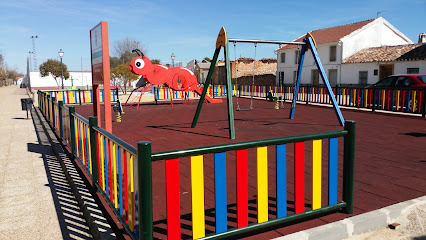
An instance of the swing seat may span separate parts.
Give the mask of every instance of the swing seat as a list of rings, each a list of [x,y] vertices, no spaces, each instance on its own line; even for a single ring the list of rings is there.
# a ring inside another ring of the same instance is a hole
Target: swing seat
[[[250,111],[254,109],[252,108],[249,108],[245,109],[238,109],[235,111]]]

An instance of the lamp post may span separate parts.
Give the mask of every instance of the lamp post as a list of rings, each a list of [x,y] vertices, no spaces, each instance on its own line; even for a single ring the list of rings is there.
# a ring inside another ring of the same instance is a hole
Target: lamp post
[[[60,51],[58,53],[61,60],[61,77],[62,89],[64,89],[63,74],[63,73],[62,58],[64,53],[61,48]]]
[[[171,56],[172,63],[172,67],[174,67],[174,64],[175,56],[173,52]]]

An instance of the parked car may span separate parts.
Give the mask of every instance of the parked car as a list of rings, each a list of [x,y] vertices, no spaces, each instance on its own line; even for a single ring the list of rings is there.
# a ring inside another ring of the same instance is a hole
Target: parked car
[[[376,83],[377,84],[370,85],[366,88],[372,88],[374,86],[378,88],[393,89],[414,89],[412,90],[422,89],[426,88],[426,74],[400,74],[396,75],[392,75],[385,78]],[[407,110],[411,112],[417,111],[420,106],[418,106],[418,99],[414,99],[414,105],[412,101],[407,101],[408,107],[400,105],[397,110],[403,110],[403,111]]]
[[[422,89],[426,87],[426,74],[401,74],[397,75],[392,75],[385,78],[373,85],[368,86],[370,87],[374,87],[373,86],[377,87],[396,88],[400,89],[403,88],[420,88]]]

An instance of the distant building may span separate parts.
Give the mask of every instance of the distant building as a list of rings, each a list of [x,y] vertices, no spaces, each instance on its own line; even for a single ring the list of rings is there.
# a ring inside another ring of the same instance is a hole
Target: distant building
[[[238,84],[251,85],[253,81],[251,76],[255,75],[255,85],[273,85],[275,81],[276,75],[276,70],[277,66],[276,59],[264,59],[256,60],[249,58],[239,58],[236,65],[234,60],[230,62],[232,83],[234,84],[238,81]],[[193,60],[188,63],[187,66],[189,69],[194,63],[194,73],[197,78],[197,80],[200,84],[204,84],[207,78],[211,63],[206,61],[200,62]],[[216,63],[215,69],[212,76],[211,84],[218,85],[226,85],[226,74],[225,63],[222,59]]]
[[[199,62],[195,64],[194,71],[193,71],[197,79],[197,82],[201,84],[204,84],[206,80],[211,63],[209,62]]]
[[[62,85],[62,78],[58,76],[56,80],[51,75],[44,77],[41,76],[39,72],[30,72],[30,85],[32,89],[37,90],[46,90],[61,89]],[[79,89],[87,89],[91,88],[92,84],[92,76],[91,71],[69,71],[70,75],[68,79],[63,80],[64,86],[67,90],[72,88],[75,89],[81,88]]]
[[[187,63],[186,67],[192,71],[193,73],[195,69],[195,65],[197,64],[197,60],[194,59],[192,60],[191,61]]]
[[[345,76],[353,76],[352,82],[362,85],[373,84],[389,75],[398,74],[411,74],[426,73],[426,44],[422,43],[417,44],[413,44],[370,48],[362,50],[349,57],[343,61],[342,74]]]
[[[315,40],[317,45],[317,50],[331,86],[357,85],[366,83],[369,84],[377,82],[380,76],[384,76],[390,73],[388,63],[376,62],[376,68],[372,67],[367,69],[359,69],[357,65],[347,63],[346,59],[361,51],[367,49],[388,46],[413,44],[413,42],[402,33],[380,16],[379,18],[334,27],[321,29],[310,32]],[[277,50],[277,73],[276,84],[294,84],[296,77],[298,59],[300,55],[300,49],[294,45],[285,45]],[[322,84],[318,71],[311,53],[310,52],[305,55],[304,64],[301,79],[301,84],[306,84],[317,85]],[[295,42],[303,41],[304,36],[300,36]]]

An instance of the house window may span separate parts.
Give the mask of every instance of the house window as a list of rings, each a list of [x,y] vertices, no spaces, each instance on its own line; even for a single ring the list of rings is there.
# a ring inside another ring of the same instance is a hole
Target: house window
[[[318,86],[319,84],[319,70],[315,69],[313,70],[312,71],[312,81],[313,85]]]
[[[281,63],[285,63],[285,53],[281,53],[280,56],[280,61]]]
[[[295,51],[295,64],[298,64],[299,59],[300,55],[300,50],[296,50],[298,51]]]
[[[335,62],[336,60],[336,46],[330,46],[330,56],[329,61],[331,62]]]
[[[407,68],[407,74],[418,74],[419,72],[419,68]]]
[[[367,85],[368,83],[368,71],[359,71],[359,84],[362,85]]]
[[[378,74],[378,69],[374,69],[374,73],[373,71],[374,76],[377,76]]]

